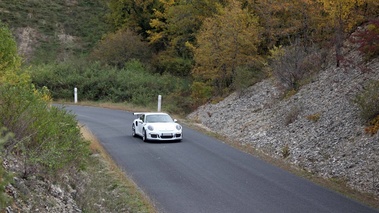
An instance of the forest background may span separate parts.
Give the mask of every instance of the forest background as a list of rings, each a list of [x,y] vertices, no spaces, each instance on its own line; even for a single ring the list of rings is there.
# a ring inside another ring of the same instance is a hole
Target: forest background
[[[378,27],[379,2],[372,0],[190,0],[147,0],[143,1],[127,0],[70,1],[64,0],[49,2],[43,0],[23,1],[4,0],[0,3],[2,22],[8,24],[18,41],[19,49],[24,60],[24,66],[31,75],[33,83],[39,88],[46,86],[55,100],[71,100],[74,86],[78,88],[80,100],[124,102],[147,106],[154,106],[158,95],[162,95],[166,111],[184,114],[189,112],[208,101],[217,101],[234,91],[240,91],[268,76],[275,76],[284,91],[296,91],[309,77],[321,69],[330,50],[334,49],[336,66],[340,66],[343,61],[340,50],[345,39],[362,24],[370,22],[372,27],[367,32],[376,32]],[[370,37],[360,43],[370,59],[379,53],[377,45],[369,49]]]

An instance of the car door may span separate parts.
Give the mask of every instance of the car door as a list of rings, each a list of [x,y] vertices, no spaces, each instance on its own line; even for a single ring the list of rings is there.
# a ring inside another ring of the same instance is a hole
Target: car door
[[[145,118],[145,116],[143,113],[136,122],[136,134],[143,136],[142,135],[142,131]]]

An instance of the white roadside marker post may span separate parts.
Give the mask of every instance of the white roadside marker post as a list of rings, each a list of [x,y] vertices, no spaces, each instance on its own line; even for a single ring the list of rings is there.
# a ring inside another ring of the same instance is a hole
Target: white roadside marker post
[[[158,112],[162,111],[161,110],[162,95],[161,97],[161,95],[158,95]]]
[[[75,86],[74,91],[74,103],[76,104],[78,100],[77,93],[77,89]]]

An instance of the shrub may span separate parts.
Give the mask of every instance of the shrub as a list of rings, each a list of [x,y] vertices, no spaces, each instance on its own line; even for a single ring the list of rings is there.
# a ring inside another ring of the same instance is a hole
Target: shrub
[[[321,66],[322,62],[322,58],[319,50],[315,47],[307,47],[298,42],[288,47],[277,47],[271,50],[271,60],[270,65],[274,76],[285,90],[290,90],[292,89],[296,91],[299,89],[303,80],[319,70]]]
[[[350,40],[354,42],[352,43],[358,43],[359,47],[359,51],[365,56],[366,61],[368,61],[378,56],[379,54],[379,20],[371,20],[366,27],[356,33],[356,35]]]
[[[7,173],[2,165],[3,165],[3,160],[1,160],[4,159],[3,153],[4,155],[3,145],[13,139],[13,134],[8,132],[3,126],[1,129],[0,127],[0,157],[1,155],[0,162],[0,210],[2,212],[6,212],[4,211],[6,210],[1,208],[9,205],[9,198],[10,197],[5,194],[5,188],[10,182],[11,184],[11,175]]]
[[[115,33],[111,33],[106,36],[97,46],[94,50],[91,55],[94,60],[100,61],[104,64],[115,66],[119,68],[123,68],[128,61],[133,60],[138,60],[144,62],[148,62],[151,57],[151,52],[147,43],[142,41],[142,37],[139,36],[135,33],[128,29],[126,30],[121,30]]]
[[[377,115],[379,115],[379,81],[370,81],[372,82],[368,83],[364,90],[358,93],[353,100],[354,103],[357,104],[360,109],[360,113],[363,120],[368,123],[369,122],[374,119]]]
[[[82,159],[86,157],[88,153],[88,148],[87,143],[82,138],[74,116],[66,112],[55,107],[51,107],[46,101],[48,94],[46,90],[38,91],[31,84],[19,85],[4,84],[0,86],[0,100],[2,103],[0,106],[0,125],[7,127],[7,129],[15,134],[15,139],[5,143],[5,147],[7,151],[15,154],[22,158],[24,163],[23,175],[26,176],[37,173],[43,173],[54,174],[61,169],[69,167],[70,165],[81,166]]]
[[[366,133],[373,135],[377,133],[379,130],[379,115],[377,116],[369,122],[368,126],[369,125],[366,129],[365,128]]]
[[[5,70],[12,69],[14,69],[20,65],[20,58],[17,53],[17,45],[9,29],[3,25],[0,20],[0,73],[0,81],[2,77],[1,73],[2,74],[4,74]]]
[[[203,82],[200,82],[196,81],[192,83],[192,86],[191,91],[192,89],[191,97],[194,107],[195,108],[203,104],[209,100],[211,98],[212,94],[212,87]]]
[[[34,67],[31,71],[33,81],[39,89],[45,86],[51,91],[53,99],[59,99],[72,100],[74,87],[78,88],[78,100],[102,101],[125,102],[146,106],[151,106],[156,104],[157,95],[168,96],[172,94],[182,94],[188,86],[188,81],[184,79],[166,74],[154,74],[148,71],[143,64],[137,60],[131,60],[125,64],[124,69],[118,69],[114,67],[107,66],[103,66],[98,63],[90,63],[78,61],[66,62],[53,65],[42,65]],[[189,99],[189,95],[186,97]]]
[[[368,126],[365,131],[371,134],[375,134],[379,129],[379,95],[378,97],[379,91],[379,81],[372,81],[367,85],[365,89],[357,94],[353,100],[354,103],[357,104],[360,109],[360,113],[361,117]]]
[[[247,66],[243,67],[238,67],[235,74],[233,81],[233,87],[237,92],[241,94],[246,89],[250,86],[261,80],[265,77],[264,72],[260,71],[263,68],[259,67],[250,67]]]
[[[284,144],[286,145],[282,148],[281,154],[282,152],[282,157],[285,159],[290,156],[290,148],[288,144]]]
[[[153,66],[156,67],[156,71],[159,73],[168,73],[177,76],[189,76],[192,68],[193,66],[193,62],[191,59],[187,59],[175,56],[171,53],[169,51],[165,51],[156,56],[153,61]]]
[[[296,121],[297,118],[301,111],[300,108],[296,107],[293,107],[288,113],[285,117],[284,124],[285,125],[287,126],[288,125]]]
[[[316,113],[314,114],[308,115],[306,118],[310,121],[316,122],[320,119],[321,115],[320,113]]]
[[[163,99],[163,109],[166,111],[177,114],[184,115],[191,112],[193,110],[192,106],[191,93],[190,84],[185,81],[181,83],[182,85],[178,87],[177,91],[171,93]]]

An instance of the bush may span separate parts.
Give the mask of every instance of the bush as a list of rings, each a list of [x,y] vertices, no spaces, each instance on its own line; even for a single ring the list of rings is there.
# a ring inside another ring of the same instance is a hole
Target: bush
[[[151,73],[146,69],[142,63],[136,60],[131,60],[125,64],[125,68],[119,69],[108,66],[103,66],[98,63],[89,63],[78,61],[67,62],[51,65],[42,65],[34,67],[31,71],[33,82],[40,88],[46,86],[51,92],[53,98],[58,99],[73,100],[73,95],[74,87],[78,87],[78,100],[127,102],[139,105],[148,106],[152,106],[156,104],[157,96],[161,95],[165,97],[174,94],[182,94],[188,86],[188,81],[184,79],[166,74],[161,75]]]
[[[191,98],[194,106],[192,107],[196,108],[201,105],[207,102],[212,96],[212,91],[213,91],[212,87],[203,82],[200,82],[196,81],[192,83],[192,86],[191,91],[192,89]]]
[[[311,114],[305,117],[309,120],[310,121],[316,122],[320,119],[321,115],[320,113],[314,113],[316,114]]]
[[[302,81],[316,72],[320,69],[322,63],[322,59],[321,55],[319,51],[316,47],[307,47],[298,42],[293,45],[288,47],[277,47],[271,50],[271,66],[273,74],[286,91],[292,89],[296,91],[301,87]]]
[[[5,189],[8,184],[11,183],[11,175],[7,173],[2,165],[3,165],[3,160],[1,160],[4,159],[3,153],[4,155],[3,145],[13,139],[13,134],[8,132],[5,127],[0,128],[0,157],[1,155],[0,162],[0,210],[2,212],[6,210],[1,208],[9,205],[9,198],[10,197],[5,194]]]
[[[94,60],[99,61],[105,64],[113,66],[117,66],[119,68],[123,68],[128,61],[133,60],[138,60],[147,63],[151,57],[151,52],[149,48],[148,43],[142,41],[142,37],[139,36],[135,33],[130,30],[121,30],[117,32],[109,34],[100,42],[94,50],[91,55]]]
[[[354,103],[357,104],[360,109],[360,113],[361,117],[369,126],[366,130],[368,133],[375,134],[379,129],[379,81],[372,81],[367,85],[365,89],[356,95],[356,96],[353,100]]]
[[[246,66],[244,67],[238,67],[236,71],[235,75],[233,79],[233,87],[238,93],[242,94],[244,90],[263,79],[265,76],[264,72],[261,71],[263,67],[250,67]]]
[[[369,122],[368,126],[369,124],[369,126],[365,128],[366,133],[373,135],[377,133],[379,130],[379,115],[377,116]]]
[[[153,66],[156,67],[156,72],[161,73],[166,73],[171,74],[175,76],[189,76],[191,72],[191,70],[193,66],[193,62],[191,59],[187,59],[175,56],[173,56],[173,54],[168,51],[161,53],[154,58],[153,62]]]
[[[378,56],[379,56],[379,20],[373,20],[368,23],[368,25],[361,30],[350,40],[354,43],[358,43],[359,47],[359,51],[365,56],[366,61],[368,61]]]
[[[379,81],[373,81],[369,83],[368,84],[364,90],[358,93],[353,100],[354,103],[357,104],[360,109],[360,113],[362,118],[365,122],[369,122],[374,119],[378,114],[379,116],[379,95],[378,97],[379,91]]]
[[[31,84],[21,85],[5,84],[0,86],[0,100],[2,103],[0,106],[0,125],[5,127],[15,135],[14,140],[8,141],[4,145],[8,153],[13,153],[22,158],[24,163],[23,174],[26,177],[32,174],[41,173],[54,174],[61,169],[67,168],[71,165],[80,166],[83,158],[87,157],[89,152],[88,145],[82,138],[74,116],[66,112],[55,107],[51,107],[46,101],[49,97],[46,90],[38,91]]]
[[[14,69],[20,65],[20,59],[17,53],[17,45],[9,29],[3,25],[0,20],[0,73],[0,81],[1,79],[1,74],[2,74],[8,69]]]
[[[285,144],[282,149],[281,152],[283,159],[285,159],[289,157],[291,152],[290,153],[290,148],[288,144]]]
[[[287,126],[292,123],[296,121],[298,117],[301,112],[301,109],[300,108],[296,106],[296,107],[291,108],[289,112],[287,114],[284,119],[284,125]]]

